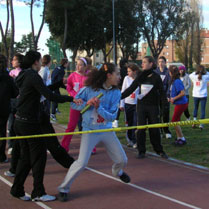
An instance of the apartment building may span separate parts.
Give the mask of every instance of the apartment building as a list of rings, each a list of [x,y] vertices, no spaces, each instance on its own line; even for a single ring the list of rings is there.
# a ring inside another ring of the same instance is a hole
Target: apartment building
[[[165,44],[165,46],[162,51],[160,55],[158,56],[164,56],[166,59],[168,63],[170,63],[178,61],[178,57],[176,56],[175,49],[175,40],[167,40]],[[209,30],[203,30],[201,34],[201,38],[203,39],[202,51],[201,64],[206,65],[208,65],[209,63]],[[142,53],[142,57],[143,57],[147,55],[151,55],[151,53],[150,48],[149,48],[147,43],[142,43],[142,48],[141,46]]]

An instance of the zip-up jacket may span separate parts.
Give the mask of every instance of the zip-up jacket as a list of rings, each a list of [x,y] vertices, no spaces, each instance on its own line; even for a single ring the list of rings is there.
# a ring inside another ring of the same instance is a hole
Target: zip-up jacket
[[[17,119],[23,121],[30,123],[37,123],[39,120],[40,96],[42,95],[48,99],[48,100],[60,103],[69,102],[73,101],[73,97],[58,95],[51,92],[44,84],[42,79],[38,73],[38,72],[32,69],[28,69],[26,70],[22,70],[16,79],[16,83],[18,88],[19,88],[19,94],[17,106]]]

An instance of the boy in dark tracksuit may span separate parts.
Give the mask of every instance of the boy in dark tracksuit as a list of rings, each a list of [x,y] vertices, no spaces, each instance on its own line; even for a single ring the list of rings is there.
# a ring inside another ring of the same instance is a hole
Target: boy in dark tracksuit
[[[159,97],[163,104],[166,102],[166,97],[163,88],[163,84],[161,79],[159,75],[153,71],[154,67],[150,69],[143,70],[143,72],[138,74],[137,78],[135,79],[130,87],[122,93],[122,99],[128,96],[139,86],[140,91],[138,96],[137,105],[137,124],[139,125],[154,124],[159,123]],[[167,158],[167,156],[163,150],[161,143],[161,139],[160,132],[159,128],[150,128],[149,130],[150,140],[154,150],[158,154],[163,158]],[[139,129],[137,132],[137,138],[138,158],[144,158],[146,151],[146,129]],[[143,60],[145,59],[149,60],[150,56],[146,56]]]

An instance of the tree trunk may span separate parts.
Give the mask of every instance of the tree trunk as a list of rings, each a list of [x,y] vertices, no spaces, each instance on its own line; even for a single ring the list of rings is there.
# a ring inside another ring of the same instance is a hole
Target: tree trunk
[[[66,49],[66,43],[67,37],[68,23],[68,13],[66,7],[64,11],[65,24],[63,38],[62,47],[63,53],[65,58],[67,58]]]
[[[13,0],[9,0],[10,9],[11,19],[11,37],[9,51],[9,65],[11,68],[11,62],[13,58],[14,54],[14,44],[15,28],[15,24],[14,15],[13,4]]]
[[[194,20],[192,20],[191,29],[191,41],[189,55],[189,68],[192,69],[193,67],[193,48],[194,36],[193,32],[194,34]]]
[[[44,0],[44,6],[42,16],[42,20],[38,33],[39,34],[35,37],[35,41],[34,45],[36,50],[38,49],[38,43],[40,36],[42,30],[45,22],[45,16],[46,12],[47,0]]]
[[[5,55],[8,59],[8,49],[7,45],[6,36],[5,36],[1,22],[0,20],[0,28],[2,37],[2,41],[4,48]]]
[[[32,37],[34,48],[34,50],[37,50],[37,47],[35,37],[34,23],[33,20],[33,10],[34,0],[31,0],[30,7],[30,15],[31,25],[32,33]]]

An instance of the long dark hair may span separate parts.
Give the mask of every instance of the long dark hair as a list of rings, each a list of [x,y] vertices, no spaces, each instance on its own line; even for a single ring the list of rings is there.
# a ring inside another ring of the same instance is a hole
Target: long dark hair
[[[31,68],[32,66],[35,62],[40,60],[41,58],[41,54],[39,52],[30,50],[31,51],[28,51],[24,57],[23,62],[22,68],[25,69]]]
[[[23,67],[24,55],[20,54],[21,53],[17,53],[12,57],[16,57],[18,61],[18,63],[21,65],[19,66],[22,70]]]
[[[3,73],[7,73],[7,58],[2,54],[0,54],[0,72]]]
[[[202,75],[205,75],[206,73],[205,67],[202,65],[198,65],[196,69],[196,70],[195,74],[198,75],[198,80],[202,80]]]
[[[95,90],[100,90],[98,89],[103,88],[103,84],[107,79],[107,75],[108,73],[112,74],[116,70],[116,66],[114,64],[110,63],[104,63],[100,69],[99,70],[95,69],[88,73],[87,78],[85,82],[85,86],[89,86],[93,88]],[[116,86],[113,86],[113,88],[116,88]]]
[[[177,66],[173,65],[172,65],[170,66],[169,67],[169,71],[171,74],[171,85],[175,80],[180,78],[180,74]]]
[[[157,65],[155,59],[151,56],[146,56],[142,59],[147,59],[149,63],[153,63],[152,68],[152,69],[156,69],[157,67]]]

